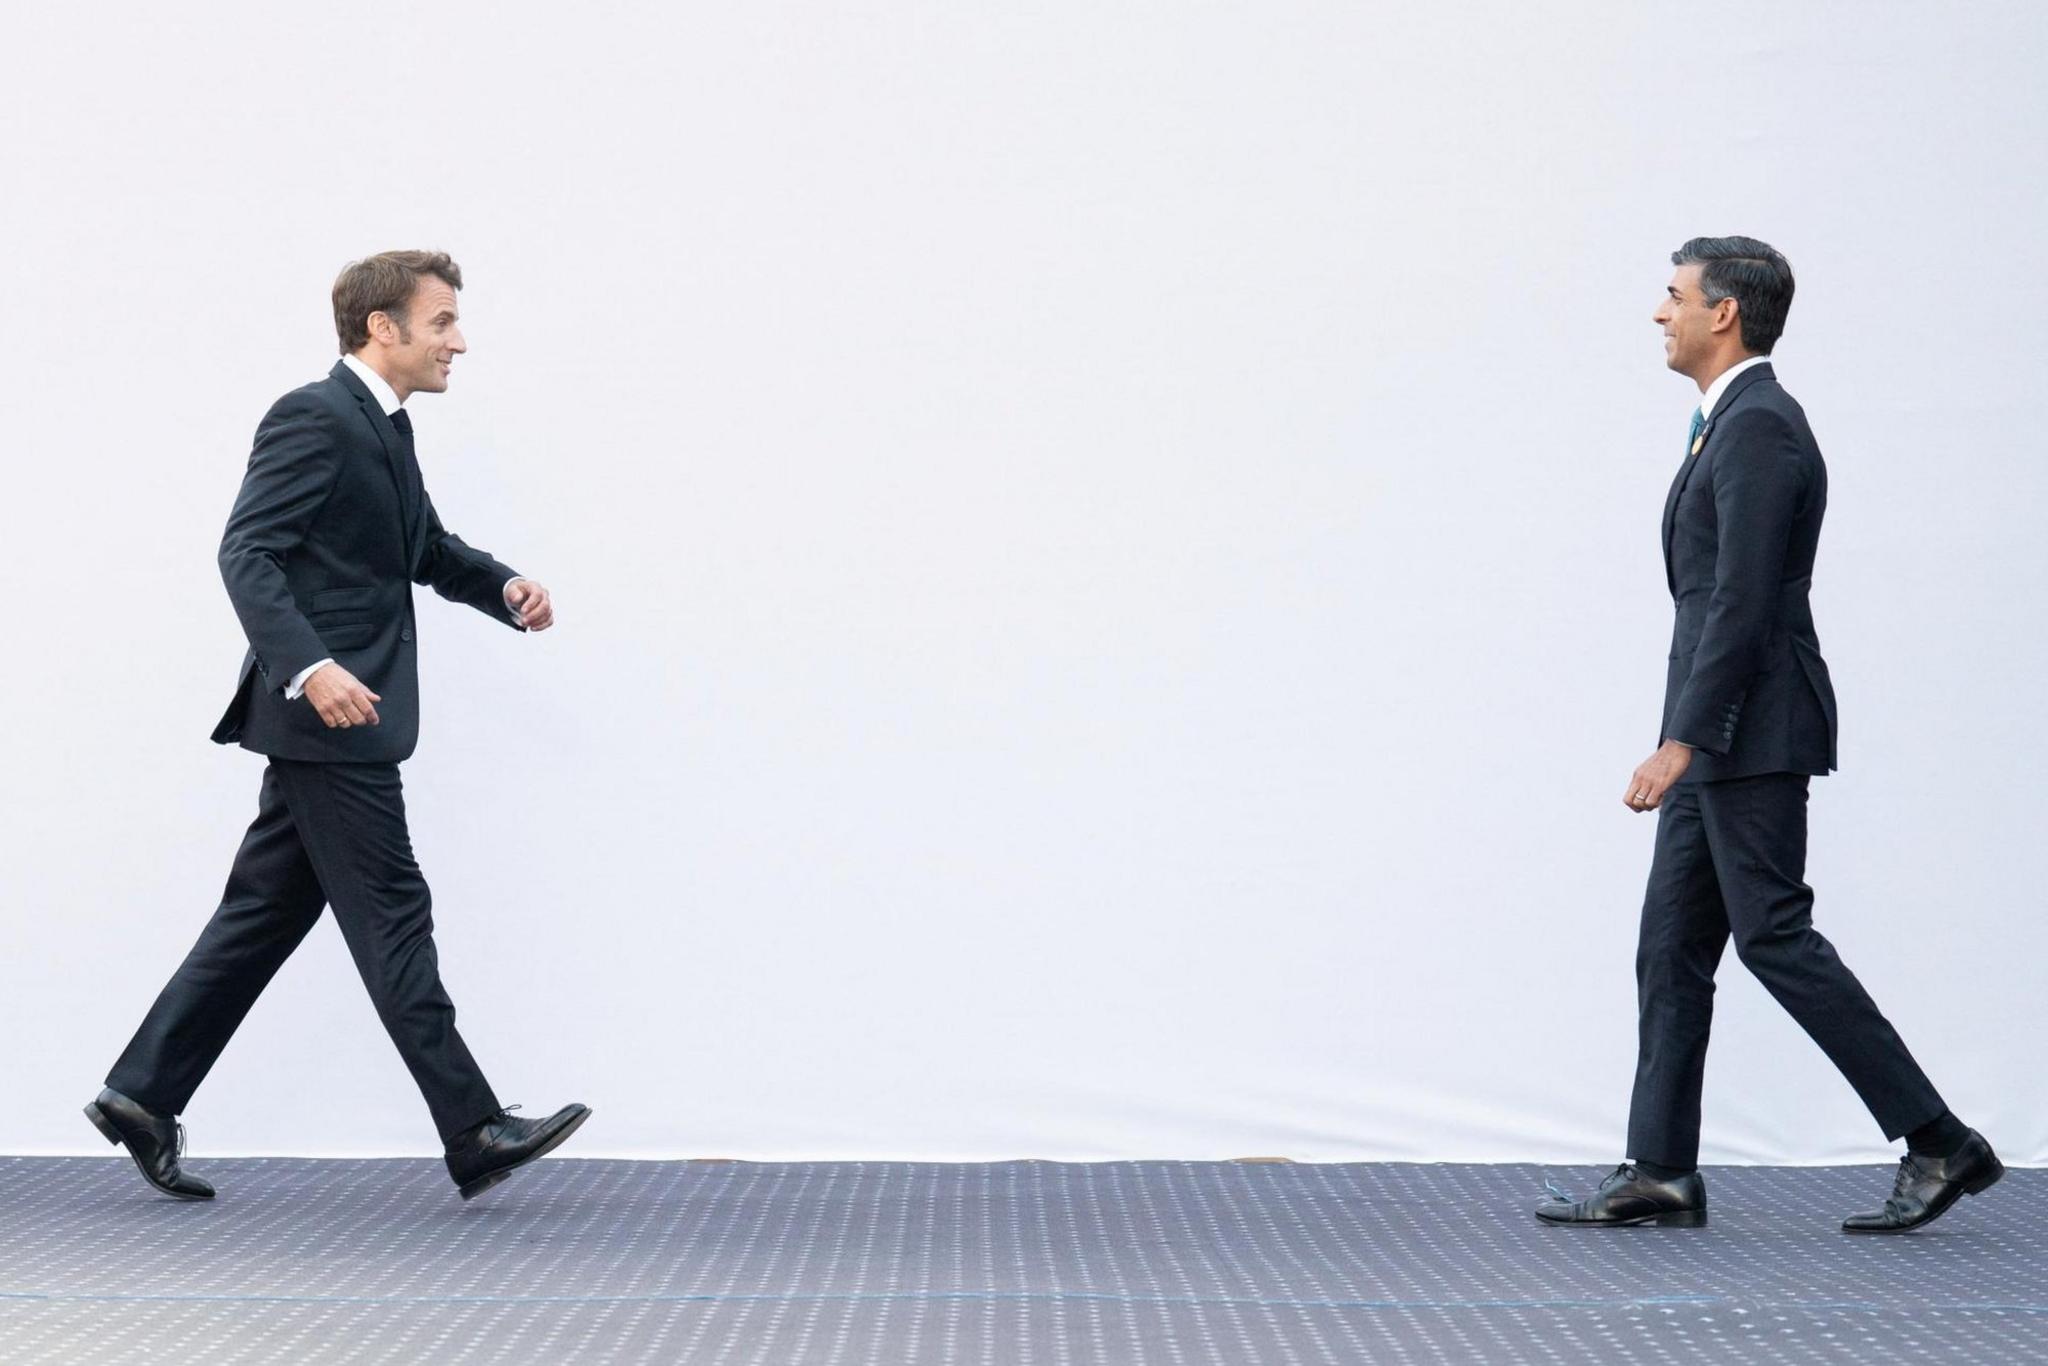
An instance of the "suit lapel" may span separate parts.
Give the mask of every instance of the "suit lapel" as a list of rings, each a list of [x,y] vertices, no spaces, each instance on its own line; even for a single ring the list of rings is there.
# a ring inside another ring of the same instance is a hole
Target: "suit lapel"
[[[329,374],[347,389],[356,400],[379,443],[399,501],[404,538],[408,549],[408,572],[418,563],[421,536],[420,495],[423,484],[415,460],[409,459],[405,444],[375,398],[346,364],[338,362]]]
[[[1667,497],[1662,520],[1662,542],[1667,575],[1667,585],[1675,596],[1675,575],[1672,562],[1672,549],[1677,505],[1704,448],[1704,442],[1711,429],[1711,421],[1702,431],[1694,449],[1687,454],[1672,482]]]
[[[1700,463],[1700,455],[1706,454],[1706,440],[1714,431],[1714,420],[1710,418],[1700,430],[1700,439],[1692,443],[1692,448],[1671,479],[1671,492],[1665,495],[1665,586],[1669,586],[1672,595],[1677,597],[1677,575],[1671,571],[1671,537],[1677,528],[1677,500],[1692,480],[1692,472]],[[1720,403],[1715,403],[1713,412],[1720,412]]]
[[[1667,571],[1667,585],[1674,596],[1676,591],[1672,554],[1677,508],[1680,498],[1711,443],[1716,424],[1730,409],[1733,402],[1752,384],[1775,377],[1769,361],[1752,367],[1736,377],[1716,402],[1713,413],[1708,419],[1692,449],[1688,453],[1672,482],[1665,505],[1662,525],[1664,557]]]
[[[408,576],[414,573],[423,558],[426,535],[424,508],[425,498],[423,480],[414,451],[407,450],[405,455],[406,473],[408,477],[402,497],[409,498],[408,525]]]

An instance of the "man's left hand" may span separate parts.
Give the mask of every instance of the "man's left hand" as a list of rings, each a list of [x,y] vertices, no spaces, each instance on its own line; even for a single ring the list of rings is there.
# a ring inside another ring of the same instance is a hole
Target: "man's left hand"
[[[1669,789],[1683,776],[1692,758],[1692,747],[1667,738],[1656,752],[1636,768],[1624,797],[1625,805],[1639,813],[1657,809]]]
[[[542,631],[551,626],[554,620],[551,597],[547,589],[536,581],[522,577],[513,579],[506,584],[503,593],[506,605],[519,616],[521,624],[529,631]]]

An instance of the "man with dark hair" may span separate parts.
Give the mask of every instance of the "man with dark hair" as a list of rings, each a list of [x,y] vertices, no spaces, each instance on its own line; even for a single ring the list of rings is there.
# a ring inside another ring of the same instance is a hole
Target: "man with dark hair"
[[[428,889],[411,851],[398,767],[415,749],[418,715],[414,582],[522,631],[544,631],[554,622],[550,593],[444,529],[423,484],[405,401],[416,392],[445,392],[453,360],[467,350],[458,319],[459,268],[445,253],[387,252],[345,267],[332,291],[342,358],[325,378],[287,394],[263,418],[219,552],[220,571],[248,642],[235,694],[212,737],[268,756],[256,818],[243,840],[217,911],[148,1014],[85,1114],[111,1143],[125,1145],[148,1184],[178,1199],[211,1199],[213,1187],[181,1169],[183,1127],[176,1120],[257,997],[329,904],[383,1023],[420,1088],[444,1143],[446,1164],[465,1201],[562,1143],[591,1112],[573,1104],[542,1120],[517,1119],[501,1106],[455,1027],[455,1010],[439,979]]]
[[[1953,1115],[1870,997],[1811,922],[1812,890],[1803,882],[1809,780],[1835,768],[1836,705],[1811,614],[1809,592],[1826,498],[1826,468],[1802,410],[1777,381],[1768,358],[1781,334],[1795,286],[1786,257],[1755,238],[1694,238],[1672,255],[1675,273],[1653,318],[1664,330],[1668,367],[1693,380],[1703,395],[1662,518],[1667,580],[1677,608],[1659,749],[1632,774],[1623,799],[1631,811],[1660,813],[1638,947],[1639,1051],[1625,1161],[1587,1200],[1545,1202],[1536,1215],[1555,1224],[1697,1226],[1706,1223],[1705,1187],[1697,1168],[1702,1086],[1717,965],[1731,936],[1738,956],[1840,1069],[1890,1139],[1906,1138],[1908,1149],[1884,1208],[1845,1220],[1849,1232],[1898,1233],[1920,1227],[2001,1178],[2004,1169],[1985,1140]]]

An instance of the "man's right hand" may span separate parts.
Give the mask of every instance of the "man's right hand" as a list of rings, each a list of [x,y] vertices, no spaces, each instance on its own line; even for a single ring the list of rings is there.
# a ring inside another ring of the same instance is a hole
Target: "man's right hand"
[[[339,664],[328,662],[307,678],[302,694],[329,728],[347,728],[357,725],[378,725],[380,720],[372,703],[382,700]]]

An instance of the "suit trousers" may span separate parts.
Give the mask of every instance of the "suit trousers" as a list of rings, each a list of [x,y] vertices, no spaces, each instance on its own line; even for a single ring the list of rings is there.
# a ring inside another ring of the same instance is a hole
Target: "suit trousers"
[[[444,1142],[498,1111],[499,1103],[456,1028],[454,1006],[441,984],[433,939],[430,891],[413,857],[396,763],[319,763],[272,759],[263,776],[258,813],[242,842],[218,908],[106,1079],[110,1087],[154,1109],[174,1114],[182,1112],[258,996],[329,905],[379,1016],[415,1079]]]
[[[1716,967],[1731,936],[1741,961],[1817,1043],[1847,1080],[1891,1140],[1941,1115],[1947,1107],[1895,1031],[1828,941],[1812,925],[1813,892],[1803,880],[1807,840],[1808,776],[1773,772],[1760,776],[1674,785],[1662,803],[1638,946],[1639,1056],[1631,1107],[1627,1154],[1634,1159],[1685,1169],[1697,1165],[1704,1069],[1711,1022]]]

